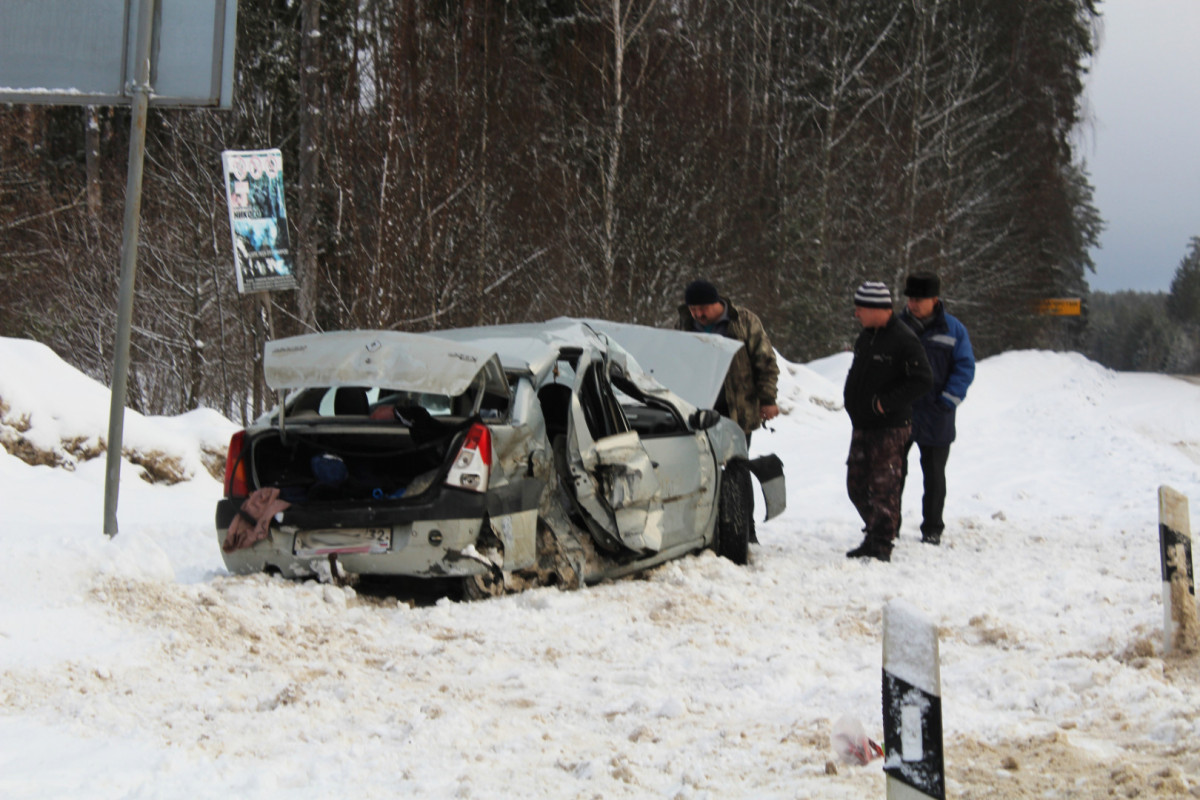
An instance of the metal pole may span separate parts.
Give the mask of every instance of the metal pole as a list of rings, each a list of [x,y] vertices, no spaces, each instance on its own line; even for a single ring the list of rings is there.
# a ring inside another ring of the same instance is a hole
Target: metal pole
[[[132,309],[134,292],[147,116],[150,91],[150,59],[154,0],[140,0],[134,80],[132,86],[132,105],[127,182],[125,202],[118,312],[111,391],[110,416],[106,460],[106,476],[104,506],[104,533],[111,538],[118,533],[116,512],[118,496],[123,432],[123,419],[127,387]]]

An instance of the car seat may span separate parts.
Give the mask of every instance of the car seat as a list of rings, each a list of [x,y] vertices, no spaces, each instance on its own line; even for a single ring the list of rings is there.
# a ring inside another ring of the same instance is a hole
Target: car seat
[[[366,416],[370,413],[366,387],[348,386],[342,386],[335,389],[334,402],[334,416]]]
[[[547,437],[552,444],[558,436],[566,434],[571,406],[572,388],[563,384],[552,383],[544,386],[538,391],[538,398],[541,406]]]

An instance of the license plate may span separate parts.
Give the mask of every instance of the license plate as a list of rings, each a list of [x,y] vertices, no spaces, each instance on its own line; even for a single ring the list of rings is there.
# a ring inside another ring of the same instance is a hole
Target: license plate
[[[296,534],[293,553],[298,556],[319,556],[335,554],[379,554],[388,552],[391,546],[392,532],[390,526],[381,528],[341,529],[306,531]]]

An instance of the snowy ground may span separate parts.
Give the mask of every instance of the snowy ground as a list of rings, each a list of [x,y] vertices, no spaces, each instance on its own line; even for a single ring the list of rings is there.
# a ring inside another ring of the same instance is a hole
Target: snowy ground
[[[1076,355],[1019,351],[984,360],[964,406],[949,466],[948,527],[942,548],[919,544],[919,480],[909,481],[904,528],[891,565],[846,560],[861,527],[843,489],[849,424],[839,402],[847,355],[786,367],[776,430],[755,435],[755,451],[776,451],[785,461],[790,509],[758,530],[762,542],[744,569],[707,553],[667,565],[646,576],[568,593],[548,589],[476,604],[411,605],[332,586],[225,574],[211,524],[220,485],[203,470],[201,451],[222,454],[233,425],[208,411],[170,419],[126,416],[125,445],[153,464],[171,458],[191,479],[171,486],[147,484],[130,462],[121,475],[120,534],[110,542],[101,534],[104,458],[83,458],[107,429],[108,393],[37,344],[0,338],[0,437],[9,451],[56,453],[66,466],[33,466],[0,450],[0,545],[7,556],[0,584],[0,797],[9,798],[681,798],[882,798],[880,760],[861,768],[840,763],[830,746],[831,725],[847,714],[880,738],[881,609],[899,597],[930,616],[939,627],[948,796],[960,798],[1200,797],[1200,670],[1195,659],[1163,655],[1156,489],[1163,483],[1200,498],[1200,386],[1167,376],[1113,373]]]

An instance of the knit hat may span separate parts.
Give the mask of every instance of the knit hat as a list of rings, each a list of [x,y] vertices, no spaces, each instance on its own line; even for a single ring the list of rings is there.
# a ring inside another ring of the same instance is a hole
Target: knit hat
[[[695,280],[687,285],[684,295],[685,304],[691,306],[709,305],[720,301],[720,297],[716,288],[712,283],[702,280]]]
[[[889,290],[883,282],[867,281],[860,285],[854,294],[854,304],[861,307],[887,309],[893,309],[892,299]]]
[[[906,280],[904,293],[907,297],[919,299],[926,299],[938,297],[940,290],[940,282],[938,276],[931,272],[922,272],[909,275]]]

